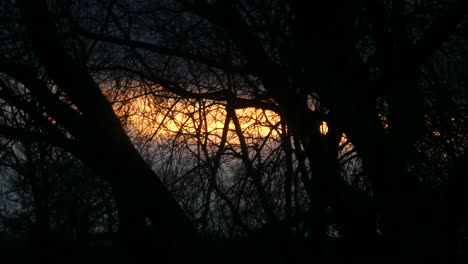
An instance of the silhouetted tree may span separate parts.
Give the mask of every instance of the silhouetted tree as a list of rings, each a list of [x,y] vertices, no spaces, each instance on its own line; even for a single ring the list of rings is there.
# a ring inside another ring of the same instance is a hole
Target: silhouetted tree
[[[24,39],[22,46],[34,49],[34,55],[30,54],[32,63],[9,56],[1,56],[1,70],[11,78],[16,80],[23,91],[33,98],[28,100],[18,100],[18,91],[9,91],[5,85],[1,91],[8,93],[5,99],[29,115],[43,122],[52,132],[33,133],[39,137],[43,136],[54,143],[60,142],[67,145],[67,149],[110,181],[117,204],[122,232],[125,236],[125,240],[136,249],[145,245],[145,227],[147,218],[157,227],[161,243],[174,252],[190,250],[198,247],[198,239],[194,228],[174,199],[148,165],[135,149],[109,103],[90,74],[80,61],[69,53],[56,33],[64,28],[57,25],[49,11],[46,1],[33,2],[17,1],[23,24],[16,26],[29,36]],[[11,11],[17,11],[12,2],[3,4]],[[32,107],[37,101],[41,108]],[[184,257],[183,253],[171,257]],[[59,3],[48,3],[58,7]],[[177,247],[171,244],[177,242]]]
[[[465,32],[468,4],[462,0],[419,1],[409,0],[321,1],[311,4],[303,1],[226,1],[178,0],[170,1],[75,1],[5,2],[2,16],[11,29],[4,29],[0,70],[9,80],[1,85],[1,98],[12,107],[28,115],[42,130],[30,131],[21,124],[7,124],[1,134],[18,139],[25,137],[61,146],[110,181],[116,199],[122,231],[130,241],[148,241],[145,220],[149,219],[165,244],[181,245],[177,252],[188,251],[199,242],[196,227],[205,234],[214,231],[274,241],[285,241],[292,236],[310,237],[311,259],[326,262],[329,237],[338,237],[343,243],[342,258],[349,262],[444,262],[450,255],[449,176],[460,175],[459,161],[466,155],[466,81],[462,70],[467,68]],[[270,134],[257,137],[242,127],[240,110],[254,108],[274,113],[279,120],[264,126],[266,116],[253,118],[257,126],[269,127]],[[150,129],[133,127],[131,103],[151,102],[155,115],[141,115],[141,123]],[[217,132],[208,131],[213,122],[225,123]],[[328,132],[319,130],[325,120]],[[163,122],[152,118],[163,113]],[[167,133],[165,138],[157,133],[163,130]],[[229,166],[235,173],[224,172]],[[219,116],[210,119],[210,112]]]

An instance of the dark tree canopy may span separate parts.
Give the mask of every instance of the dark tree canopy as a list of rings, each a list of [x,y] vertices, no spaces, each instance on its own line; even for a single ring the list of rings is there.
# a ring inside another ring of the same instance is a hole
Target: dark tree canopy
[[[467,141],[468,1],[462,0],[264,1],[147,0],[5,0],[0,5],[0,180],[1,234],[26,236],[32,248],[42,244],[43,250],[56,247],[59,241],[67,241],[70,249],[93,248],[102,235],[120,243],[133,261],[149,257],[159,260],[236,262],[252,252],[259,260],[281,263],[383,263],[412,262],[460,263],[466,260],[465,248],[466,210]]]

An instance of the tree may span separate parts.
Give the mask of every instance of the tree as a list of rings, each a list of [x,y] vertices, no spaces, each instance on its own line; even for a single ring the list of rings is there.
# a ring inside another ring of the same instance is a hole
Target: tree
[[[181,1],[68,1],[58,9],[58,4],[39,2],[30,5],[18,0],[24,27],[13,19],[13,24],[30,33],[31,43],[7,30],[9,39],[18,44],[5,43],[4,47],[31,47],[34,52],[18,50],[16,54],[1,59],[0,70],[23,85],[32,99],[17,101],[19,92],[2,86],[4,100],[25,112],[42,125],[43,132],[34,134],[35,138],[50,141],[67,149],[109,180],[115,194],[123,230],[142,235],[136,240],[143,240],[145,217],[167,237],[185,245],[182,250],[187,250],[198,241],[196,231],[173,197],[177,196],[192,219],[200,219],[206,230],[209,212],[215,207],[211,201],[213,191],[226,209],[216,209],[221,218],[230,215],[235,226],[252,236],[259,234],[278,235],[281,240],[302,224],[306,225],[318,260],[332,222],[336,222],[344,243],[344,257],[354,261],[373,263],[376,257],[388,262],[430,260],[442,261],[449,255],[447,232],[450,220],[448,216],[433,218],[434,212],[444,212],[447,205],[444,180],[441,185],[430,184],[434,193],[419,183],[431,177],[443,179],[443,175],[436,176],[433,169],[423,173],[420,164],[442,164],[462,157],[466,148],[466,136],[461,127],[466,119],[466,94],[452,95],[464,88],[460,73],[449,76],[440,65],[445,61],[452,66],[456,60],[466,67],[463,27],[468,9],[466,1],[363,1],[356,3],[345,1],[315,3],[313,10],[303,1]],[[170,178],[182,179],[185,185],[172,185],[172,195],[135,148],[98,84],[111,95],[122,79],[129,80],[124,90],[132,94],[131,82],[138,82],[144,91],[141,96],[162,104],[168,98],[185,101],[189,107],[181,112],[173,103],[165,117],[180,112],[188,116],[175,135],[173,145],[180,137],[186,139],[185,151],[192,154],[196,165],[180,177],[178,167],[171,174]],[[270,127],[278,131],[280,147],[270,151],[266,157],[277,157],[279,161],[261,159],[266,145],[243,130],[237,110],[250,107],[274,111],[281,122]],[[243,186],[234,192],[224,188],[218,179],[223,158],[229,154],[240,164],[234,186]],[[208,104],[220,105],[225,118],[220,141],[210,142],[207,122]],[[444,153],[434,141],[445,139],[449,159],[434,157]],[[357,174],[344,170],[342,160],[354,162]],[[431,148],[436,155],[428,158],[420,153]],[[238,145],[226,141],[233,134],[239,141]],[[318,129],[325,120],[328,128],[327,134]],[[253,208],[261,214],[241,215]],[[201,189],[204,196],[188,196]],[[274,207],[284,202],[284,213]],[[431,197],[439,197],[442,202],[434,202]],[[31,108],[37,102],[41,109]],[[361,179],[364,184],[351,184]],[[193,123],[193,129],[183,130]]]
[[[35,116],[51,130],[53,134],[42,133],[38,135],[46,137],[54,143],[63,141],[67,148],[100,174],[110,181],[117,202],[121,228],[129,243],[135,243],[135,248],[144,245],[144,237],[145,219],[149,218],[159,229],[160,236],[164,237],[165,243],[178,243],[177,250],[185,251],[197,247],[197,235],[192,225],[168,191],[133,146],[109,103],[88,71],[68,53],[56,34],[57,29],[45,1],[31,3],[27,1],[18,1],[18,7],[31,41],[28,45],[34,50],[40,65],[46,72],[46,78],[35,66],[17,62],[10,58],[3,56],[1,62],[2,71],[13,78],[26,88],[33,98],[14,105],[30,115]],[[32,108],[32,103],[39,102],[40,110]],[[53,81],[51,87],[46,80]],[[18,98],[13,93],[12,100]],[[173,250],[177,247],[168,246]]]
[[[391,246],[387,254],[398,256],[411,255],[416,260],[433,241],[423,235],[429,227],[414,228],[423,218],[424,213],[414,209],[424,202],[418,193],[417,180],[407,172],[406,162],[413,144],[422,136],[424,129],[424,93],[420,73],[425,61],[455,32],[457,25],[464,22],[467,6],[461,2],[437,2],[442,11],[436,14],[431,4],[406,1],[366,1],[360,4],[340,2],[341,9],[336,9],[336,4],[318,3],[313,11],[300,2],[256,2],[251,4],[233,1],[207,3],[202,1],[181,1],[154,7],[155,13],[166,8],[176,14],[168,17],[176,19],[186,16],[186,20],[177,20],[180,34],[169,31],[166,43],[172,43],[179,48],[171,48],[159,43],[133,38],[126,32],[107,34],[105,29],[100,35],[80,28],[82,36],[134,49],[145,54],[160,54],[178,58],[189,65],[197,63],[233,74],[249,75],[261,81],[268,97],[277,104],[280,114],[286,118],[288,125],[305,148],[319,188],[313,191],[316,201],[327,199],[317,204],[331,204],[340,211],[351,231],[359,226],[360,234],[350,235],[362,243],[362,228],[366,228],[367,240],[372,242],[376,228],[370,225],[358,226],[363,222],[372,223],[372,219],[364,220],[371,208],[364,209],[363,215],[353,220],[349,209],[363,203],[353,205],[346,203],[353,194],[340,179],[336,163],[336,149],[341,133],[345,132],[356,147],[367,175],[373,186],[375,197],[385,229],[385,235]],[[316,128],[322,117],[311,112],[307,106],[307,96],[315,92],[327,107],[330,131],[324,143]],[[141,65],[147,79],[162,83],[165,76],[150,75],[157,67],[140,57],[137,65]],[[218,42],[209,34],[214,34],[226,44],[221,54],[217,53]],[[244,92],[255,98],[262,97],[257,88]],[[137,6],[131,11],[119,10],[130,17],[144,7]],[[131,22],[136,24],[140,21],[158,26],[158,20],[148,21],[142,19]],[[420,20],[426,20],[432,25],[428,28],[420,28]],[[188,40],[180,45],[170,41],[179,38]],[[377,102],[384,106],[385,111],[379,114]],[[178,84],[165,83],[166,90]],[[189,37],[191,33],[199,36],[199,41]],[[382,123],[382,116],[387,120],[387,130]],[[316,38],[305,39],[306,34],[313,34]],[[205,55],[207,45],[214,51]],[[164,31],[152,30],[166,37]],[[415,232],[419,235],[408,237]],[[420,249],[414,250],[415,243]]]

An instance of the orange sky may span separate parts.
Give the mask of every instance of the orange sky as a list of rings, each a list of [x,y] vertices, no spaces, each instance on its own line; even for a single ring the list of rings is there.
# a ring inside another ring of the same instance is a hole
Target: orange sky
[[[213,142],[219,141],[223,130],[226,116],[226,110],[223,104],[206,101],[202,102],[198,102],[194,100],[185,100],[167,99],[160,103],[156,104],[146,97],[140,97],[125,105],[117,103],[113,105],[118,116],[125,117],[124,123],[130,134],[145,136],[172,137],[176,134],[191,135],[195,135],[197,132],[208,135]],[[272,111],[252,108],[236,109],[237,115],[242,128],[243,133],[247,139],[256,139],[268,137],[277,137],[281,128],[278,123],[280,119],[278,115]],[[230,135],[228,136],[231,140],[235,140],[235,126],[231,120],[229,127]]]

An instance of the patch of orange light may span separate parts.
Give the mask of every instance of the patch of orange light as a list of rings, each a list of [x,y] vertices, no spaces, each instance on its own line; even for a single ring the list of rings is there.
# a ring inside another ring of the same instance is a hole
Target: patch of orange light
[[[328,126],[326,122],[324,121],[323,121],[320,126],[320,132],[322,135],[326,135],[328,132]]]
[[[346,143],[348,141],[347,137],[345,133],[343,133],[341,138],[340,141],[339,145],[341,146],[341,145]]]
[[[156,103],[153,98],[141,97],[134,99],[124,107],[118,104],[114,104],[114,109],[125,125],[130,135],[139,137],[178,138],[187,142],[194,143],[201,138],[207,139],[213,143],[217,144],[220,142],[224,127],[224,123],[226,119],[226,109],[224,104],[207,101],[166,99]],[[248,143],[253,143],[257,140],[267,137],[276,137],[281,128],[277,125],[281,119],[276,113],[266,110],[251,108],[245,108],[243,109],[236,109],[236,114],[241,126],[241,129]],[[238,138],[235,134],[235,126],[231,120],[228,127],[228,141],[234,144],[238,142]]]
[[[433,135],[437,137],[441,136],[441,133],[438,131],[436,130],[432,132]]]

